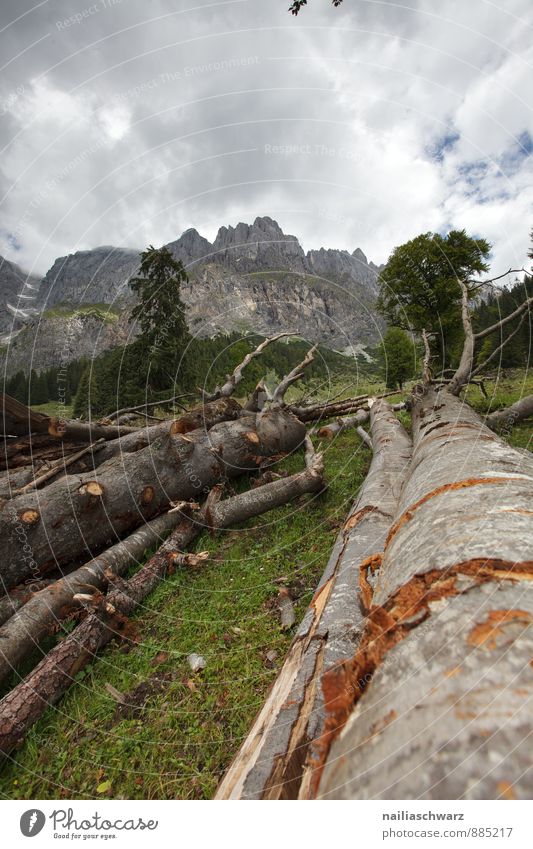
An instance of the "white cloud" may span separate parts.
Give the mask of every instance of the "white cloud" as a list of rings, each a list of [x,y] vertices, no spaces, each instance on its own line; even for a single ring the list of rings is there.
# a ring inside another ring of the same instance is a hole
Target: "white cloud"
[[[528,248],[533,184],[528,132],[533,137],[530,73],[532,58],[527,0],[510,0],[502,10],[487,0],[445,0],[437,6],[429,0],[404,4],[347,1],[336,11],[324,0],[315,0],[294,20],[281,0],[194,4],[165,1],[112,4],[63,33],[53,23],[72,14],[70,2],[58,0],[52,14],[46,5],[23,17],[9,32],[12,56],[41,36],[48,34],[35,48],[9,65],[2,95],[7,120],[0,163],[5,235],[0,254],[44,273],[56,256],[103,243],[137,246],[175,239],[184,228],[195,226],[211,239],[220,225],[267,214],[277,217],[284,229],[300,237],[304,247],[361,247],[374,261],[385,261],[392,247],[423,231],[462,226],[493,241],[495,268],[524,263]],[[294,153],[267,153],[267,147],[298,148]]]

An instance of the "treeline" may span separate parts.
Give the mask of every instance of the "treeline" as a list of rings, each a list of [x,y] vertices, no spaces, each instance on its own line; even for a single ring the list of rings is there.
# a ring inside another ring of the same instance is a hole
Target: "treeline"
[[[121,408],[188,392],[196,394],[199,387],[211,392],[264,337],[255,334],[244,339],[237,333],[206,339],[192,339],[182,359],[174,363],[173,372],[168,374],[168,381],[152,381],[150,363],[141,341],[105,353],[88,364],[83,373],[74,401],[73,414],[77,417],[87,417],[90,411],[92,416],[101,416]],[[266,375],[271,384],[301,362],[310,345],[300,340],[286,342],[278,341],[269,346],[259,358],[252,360],[239,387],[239,397],[250,393],[260,379]],[[311,368],[306,371],[306,380],[325,378],[332,372],[357,375],[357,363],[325,348],[319,348]]]
[[[4,391],[24,404],[35,406],[51,402],[63,402],[69,405],[76,394],[82,375],[87,370],[88,360],[80,359],[61,367],[53,367],[39,373],[32,369],[28,376],[21,370],[5,382]]]

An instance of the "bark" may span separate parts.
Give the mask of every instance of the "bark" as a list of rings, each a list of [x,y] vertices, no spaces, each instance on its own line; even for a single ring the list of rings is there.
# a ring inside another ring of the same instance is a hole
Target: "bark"
[[[360,409],[368,407],[368,401],[371,396],[367,394],[332,403],[324,403],[311,406],[301,406],[297,404],[288,405],[287,409],[294,413],[302,422],[314,422],[339,416],[344,416],[355,412]],[[374,397],[378,399],[386,398],[398,394],[398,390],[394,389]]]
[[[486,422],[491,429],[507,432],[517,423],[533,416],[533,395],[529,395],[521,399],[509,407],[494,412],[488,416]]]
[[[8,594],[0,598],[0,626],[4,625],[15,613],[32,599],[35,593],[43,589],[54,582],[48,579],[20,586],[15,588]]]
[[[322,733],[327,714],[319,680],[325,671],[340,660],[351,657],[363,625],[363,614],[359,603],[367,604],[374,571],[378,565],[411,455],[411,441],[385,401],[378,401],[371,409],[374,454],[369,472],[335,545],[331,557],[307,612],[293,641],[282,669],[250,732],[217,791],[217,799],[264,799],[297,798],[307,785],[310,771],[304,766],[310,743]]]
[[[79,559],[91,558],[103,548],[109,546],[136,527],[166,509],[173,500],[195,498],[225,477],[233,477],[256,468],[265,458],[295,450],[305,438],[305,426],[287,411],[271,411],[230,422],[222,422],[209,430],[199,429],[186,434],[167,433],[145,449],[113,458],[98,469],[78,476],[71,475],[51,483],[43,492],[35,491],[11,500],[0,511],[0,574],[6,591],[23,582],[28,576],[39,577],[51,570]]]
[[[0,469],[14,470],[32,464],[36,467],[38,463],[45,463],[57,461],[66,454],[71,454],[79,448],[79,444],[71,441],[59,441],[46,434],[34,434],[22,438],[10,439],[5,441],[0,460]]]
[[[208,430],[215,425],[225,421],[231,421],[237,419],[240,415],[243,408],[232,398],[223,398],[216,401],[203,404],[185,413],[173,421],[166,420],[147,427],[138,429],[134,432],[117,440],[107,443],[100,452],[98,458],[98,465],[114,457],[138,451],[149,446],[168,433],[170,428],[172,433],[186,433],[201,428]]]
[[[51,468],[36,477],[18,489],[13,491],[12,497],[15,497],[33,489],[37,489],[42,484],[47,482],[58,475],[60,471],[72,465],[86,455],[90,453],[95,453],[105,444],[105,440],[101,439],[70,456],[63,459],[63,461],[59,461]]]
[[[107,589],[108,583],[112,584],[116,576],[121,576],[132,566],[138,564],[148,549],[161,542],[161,537],[179,524],[180,516],[178,512],[169,512],[147,523],[124,540],[107,550],[100,556],[90,561],[62,578],[43,587],[38,586],[26,588],[26,603],[16,611],[0,629],[0,685],[38,648],[41,640],[52,631],[81,604],[74,599],[75,594]]]
[[[369,419],[369,410],[359,409],[355,415],[343,417],[337,419],[320,428],[317,434],[319,438],[325,438],[330,440],[347,430],[361,425]]]
[[[54,648],[28,676],[0,702],[0,753],[7,755],[20,741],[49,705],[56,704],[73,682],[76,674],[94,659],[98,651],[114,637],[122,634],[128,618],[147,596],[165,577],[170,569],[188,561],[180,552],[206,527],[215,528],[228,527],[230,523],[264,513],[291,498],[324,487],[321,455],[308,458],[306,470],[287,479],[280,479],[253,491],[254,513],[250,512],[250,493],[245,492],[218,504],[216,498],[210,498],[199,518],[183,516],[179,525],[159,550],[133,577],[100,601],[97,612],[89,615],[73,632]],[[279,500],[281,490],[285,500]],[[287,490],[288,481],[293,485]]]
[[[459,365],[448,386],[448,391],[455,395],[459,395],[461,390],[469,381],[473,367],[474,359],[475,341],[469,308],[469,291],[467,285],[464,281],[459,281],[462,294],[462,300],[461,311],[464,337],[462,353]]]
[[[511,448],[485,426],[477,414],[449,392],[427,389],[413,399],[414,451],[410,471],[394,522],[388,534],[378,580],[360,643],[354,656],[328,673],[322,684],[330,699],[326,733],[316,751],[315,770],[310,794],[325,798],[391,799],[495,799],[503,796],[530,798],[530,750],[525,741],[531,725],[527,704],[531,688],[532,625],[533,457]]]

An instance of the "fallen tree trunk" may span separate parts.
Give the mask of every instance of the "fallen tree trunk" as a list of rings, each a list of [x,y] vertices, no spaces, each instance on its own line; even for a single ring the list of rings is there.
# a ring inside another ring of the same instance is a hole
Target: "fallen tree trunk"
[[[227,527],[232,523],[266,512],[291,498],[310,492],[316,492],[324,487],[321,455],[312,455],[307,451],[306,471],[278,480],[255,489],[253,493],[245,492],[220,503],[209,497],[206,506],[199,516],[181,516],[180,524],[152,558],[130,579],[99,602],[97,613],[90,614],[73,632],[54,648],[26,678],[0,702],[0,753],[6,755],[16,746],[49,705],[55,705],[73,682],[76,674],[94,659],[98,651],[114,637],[122,634],[127,618],[136,608],[165,577],[170,569],[187,561],[181,552],[206,526],[212,529]]]
[[[378,401],[371,410],[374,455],[369,472],[335,545],[331,557],[306,615],[290,648],[282,669],[250,732],[217,791],[217,799],[266,799],[297,798],[302,785],[307,786],[304,765],[309,745],[323,730],[326,713],[320,682],[323,672],[341,659],[351,657],[363,623],[362,605],[368,604],[372,577],[367,578],[367,572],[373,574],[377,569],[411,455],[411,441],[385,401]]]
[[[268,412],[218,424],[207,432],[202,428],[185,435],[168,433],[143,450],[113,458],[95,471],[78,476],[71,475],[50,484],[45,490],[28,493],[6,503],[0,511],[0,573],[5,591],[23,582],[28,577],[40,577],[53,569],[83,558],[89,558],[142,523],[167,509],[172,500],[194,498],[225,477],[234,477],[256,468],[266,457],[294,451],[305,439],[305,426],[287,411]]]
[[[40,641],[81,605],[73,599],[76,594],[105,589],[117,576],[121,576],[133,565],[137,564],[148,549],[161,542],[161,537],[179,524],[180,518],[178,513],[169,512],[147,523],[124,540],[113,546],[102,554],[57,581],[47,583],[44,588],[38,584],[26,588],[26,595],[19,591],[25,602],[17,612],[13,611],[10,617],[0,629],[0,685],[38,648]]]
[[[121,455],[135,452],[147,447],[170,432],[174,434],[185,434],[200,428],[207,430],[219,423],[226,421],[233,421],[241,416],[242,408],[233,398],[222,398],[215,401],[203,404],[185,413],[173,421],[168,420],[142,428],[118,440],[106,443],[98,456],[98,463],[94,463],[94,467]]]
[[[414,453],[410,471],[386,545],[378,581],[360,643],[354,657],[331,670],[322,680],[329,704],[326,731],[315,750],[314,773],[310,794],[328,798],[389,799],[485,799],[530,797],[530,748],[525,741],[531,724],[528,706],[532,684],[531,660],[533,649],[531,579],[533,575],[533,458],[512,448],[484,426],[478,414],[448,392],[426,387],[413,402]]]
[[[312,422],[346,415],[357,412],[358,410],[368,408],[368,403],[370,396],[368,394],[342,400],[331,403],[322,403],[311,406],[301,406],[297,404],[288,405],[287,409],[294,413],[302,422]],[[375,396],[378,400],[399,394],[399,390],[392,390],[385,393]]]
[[[521,399],[509,407],[494,412],[487,417],[486,422],[491,429],[498,431],[509,431],[517,423],[533,416],[533,395],[529,395]]]
[[[33,598],[35,593],[43,589],[53,583],[52,579],[47,579],[28,584],[22,585],[13,589],[10,593],[0,598],[0,626],[4,625],[16,612]]]

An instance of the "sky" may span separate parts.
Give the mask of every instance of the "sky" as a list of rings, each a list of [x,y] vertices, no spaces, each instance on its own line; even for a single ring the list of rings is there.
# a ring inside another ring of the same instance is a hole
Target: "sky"
[[[347,0],[337,10],[326,0],[311,0],[296,18],[288,13],[289,0],[183,0],[2,0],[0,28],[0,197],[0,254],[36,274],[44,274],[56,257],[105,244],[140,248],[173,240],[192,226],[212,241],[219,227],[270,215],[305,248],[361,248],[373,262],[384,263],[394,247],[423,232],[465,228],[470,235],[487,238],[493,246],[492,269],[496,273],[528,263],[533,200],[533,20],[530,0],[409,0],[405,3]]]

